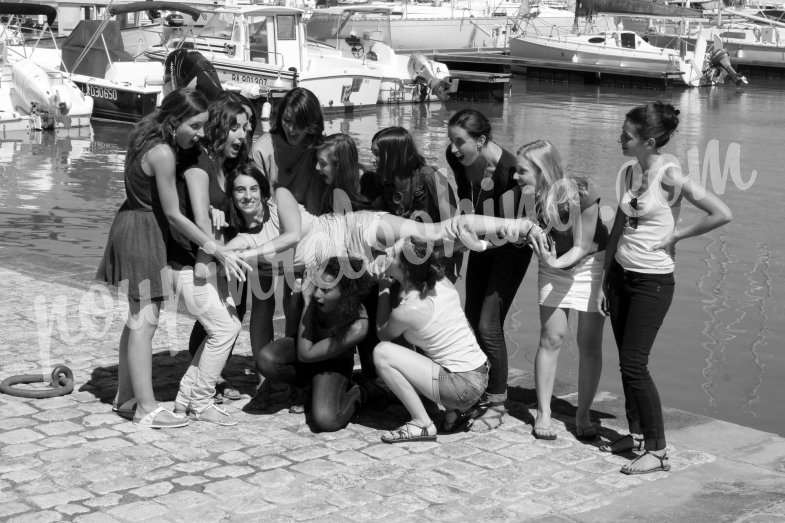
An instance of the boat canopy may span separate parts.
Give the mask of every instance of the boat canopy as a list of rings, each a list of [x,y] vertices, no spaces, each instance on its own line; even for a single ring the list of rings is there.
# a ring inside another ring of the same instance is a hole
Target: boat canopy
[[[57,12],[55,8],[48,5],[21,3],[0,2],[0,14],[7,15],[22,15],[26,16],[45,15],[47,18],[47,24],[51,27],[57,16]]]
[[[95,77],[103,78],[110,61],[131,61],[132,57],[125,51],[119,24],[113,20],[106,21],[96,20],[81,20],[61,46],[63,63],[70,72]],[[88,44],[90,47],[76,70],[70,69]],[[105,23],[102,34],[102,38],[92,38],[101,27]]]
[[[598,13],[608,13],[630,15],[664,17],[670,17],[703,18],[703,13],[697,10],[683,7],[674,6],[652,0],[576,0],[576,16],[590,17]]]
[[[170,1],[140,1],[125,4],[111,5],[108,10],[110,15],[114,16],[120,14],[154,10],[160,10],[181,12],[190,15],[194,21],[198,20],[202,13],[201,10],[189,5],[178,2]]]

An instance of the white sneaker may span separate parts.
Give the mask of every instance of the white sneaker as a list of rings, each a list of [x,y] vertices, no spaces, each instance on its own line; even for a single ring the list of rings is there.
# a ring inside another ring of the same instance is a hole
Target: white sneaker
[[[202,421],[212,423],[223,426],[233,426],[238,424],[238,421],[233,418],[230,414],[213,403],[202,411],[201,412],[191,411],[191,419],[198,421]]]

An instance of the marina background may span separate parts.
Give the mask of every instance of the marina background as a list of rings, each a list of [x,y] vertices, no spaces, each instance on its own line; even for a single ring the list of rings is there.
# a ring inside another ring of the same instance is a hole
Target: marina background
[[[652,367],[664,404],[785,435],[785,419],[778,388],[785,382],[785,295],[783,291],[785,192],[780,176],[785,162],[781,130],[783,103],[779,85],[759,81],[741,91],[730,86],[684,90],[655,90],[557,84],[514,78],[511,95],[502,103],[456,101],[445,104],[376,106],[350,116],[327,116],[327,132],[347,132],[357,140],[363,161],[370,161],[369,140],[378,129],[396,124],[411,130],[424,154],[432,164],[445,167],[446,123],[453,112],[468,105],[485,112],[491,120],[495,140],[514,152],[521,144],[541,137],[552,140],[560,150],[570,174],[591,176],[600,188],[603,204],[615,209],[614,180],[623,159],[617,141],[626,110],[652,99],[668,100],[682,110],[679,130],[666,150],[677,155],[686,164],[688,150],[696,151],[702,167],[707,146],[717,144],[720,170],[726,165],[726,151],[738,143],[740,175],[745,182],[755,169],[758,178],[744,191],[728,177],[725,186],[709,184],[709,189],[719,193],[735,213],[733,223],[706,236],[681,242],[677,250],[677,294],[652,354]],[[78,264],[88,271],[97,265],[113,215],[124,199],[123,165],[128,125],[94,123],[92,127],[32,135],[0,134],[0,263],[32,257],[56,267],[60,263]],[[539,323],[536,302],[536,267],[533,262],[507,320],[507,336],[512,366],[530,371],[538,338]],[[615,344],[606,326],[602,390],[621,395]],[[577,382],[577,351],[573,342],[562,352],[558,380],[569,383]],[[697,210],[686,208],[682,220],[695,218]]]

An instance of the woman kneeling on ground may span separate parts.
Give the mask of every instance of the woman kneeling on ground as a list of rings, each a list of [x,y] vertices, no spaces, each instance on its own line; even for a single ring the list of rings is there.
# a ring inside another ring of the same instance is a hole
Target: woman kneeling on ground
[[[423,395],[447,409],[463,412],[476,403],[487,388],[489,367],[488,359],[480,348],[460,304],[460,295],[446,276],[440,260],[443,256],[437,251],[429,256],[425,246],[407,241],[389,270],[390,278],[383,280],[380,286],[377,314],[378,337],[383,341],[375,348],[374,357],[377,372],[410,413],[412,419],[396,430],[385,433],[381,438],[386,443],[436,440],[437,429],[427,412],[419,395]],[[400,304],[393,309],[390,289],[393,279],[401,283],[402,290]],[[420,354],[392,341],[401,336],[425,354]]]
[[[361,301],[371,284],[370,277],[364,273],[362,262],[357,259],[332,257],[320,272],[305,283],[302,293],[305,305],[299,326],[297,339],[285,337],[272,342],[263,348],[257,358],[257,364],[264,378],[311,390],[311,400],[305,404],[309,424],[314,432],[332,432],[344,428],[355,412],[361,399],[360,388],[351,381],[356,346],[368,332],[368,318]]]

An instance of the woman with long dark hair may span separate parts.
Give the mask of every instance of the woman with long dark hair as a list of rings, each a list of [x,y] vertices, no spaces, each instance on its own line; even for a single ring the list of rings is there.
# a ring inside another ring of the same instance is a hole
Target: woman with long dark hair
[[[243,271],[234,254],[220,247],[182,212],[177,180],[184,170],[195,163],[199,142],[204,135],[203,127],[207,119],[207,102],[202,94],[189,90],[176,90],[165,97],[160,108],[141,120],[132,131],[125,166],[126,199],[114,219],[97,277],[114,285],[127,286],[129,317],[121,335],[118,370],[118,389],[112,409],[145,427],[159,428],[181,427],[188,423],[187,418],[175,415],[157,404],[152,387],[152,339],[157,327],[161,304],[171,294],[172,264],[191,250],[190,240],[212,254],[230,274],[243,277]]]
[[[475,421],[471,430],[489,430],[502,425],[507,395],[508,357],[503,326],[507,314],[526,272],[532,253],[528,246],[510,244],[485,252],[473,252],[469,254],[466,278],[466,315],[490,364],[489,382],[486,393],[474,409]],[[520,189],[514,178],[517,168],[516,156],[492,140],[490,121],[481,113],[473,109],[465,109],[453,114],[448,123],[449,146],[446,152],[447,161],[454,173],[460,199],[469,202],[469,206],[475,214],[508,218],[525,215],[521,206]]]

